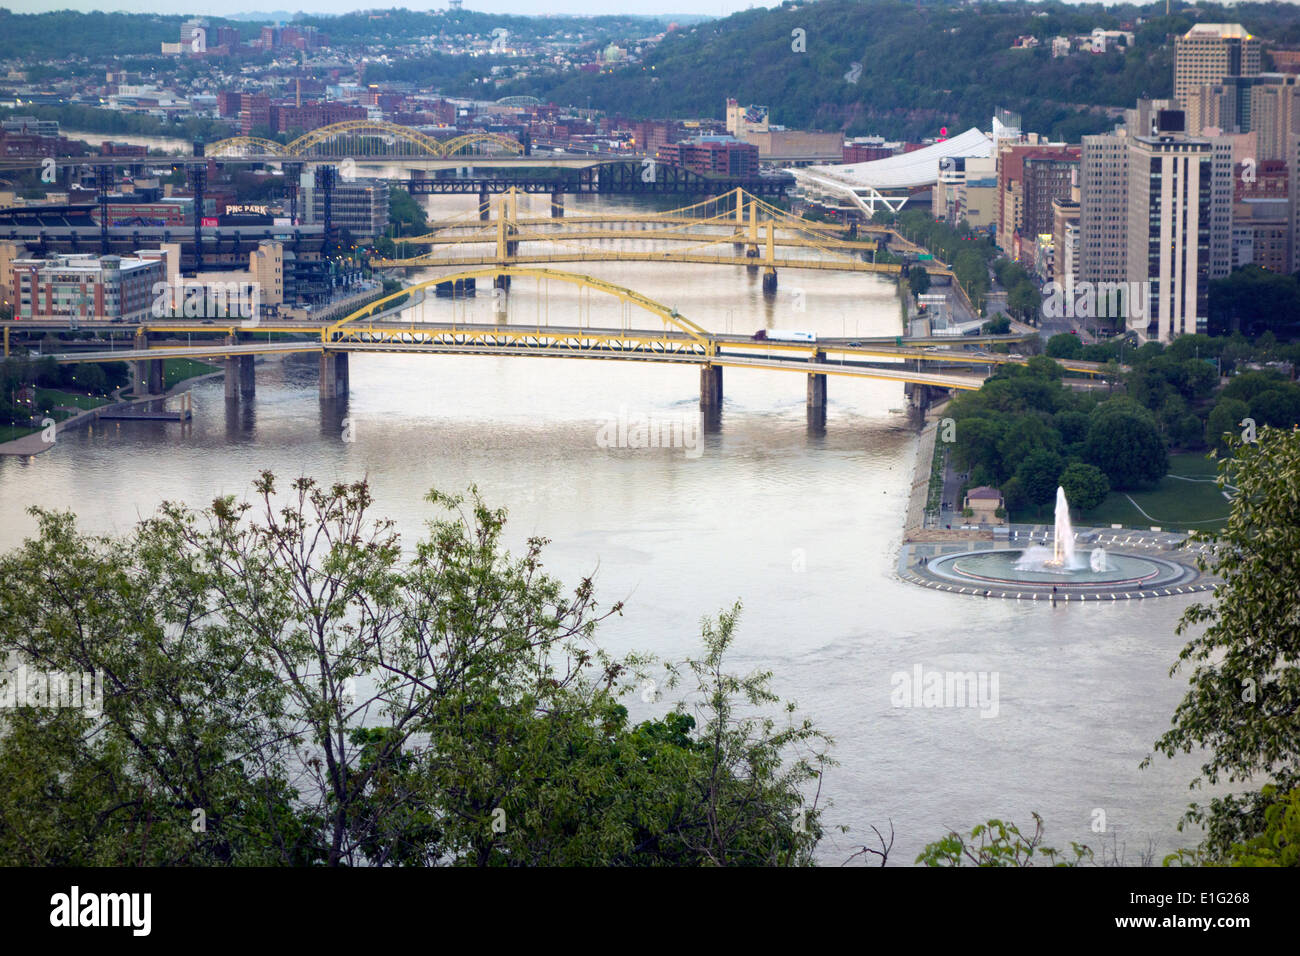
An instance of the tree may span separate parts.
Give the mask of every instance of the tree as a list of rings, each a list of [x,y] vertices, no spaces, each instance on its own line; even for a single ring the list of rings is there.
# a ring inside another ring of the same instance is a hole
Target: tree
[[[620,701],[652,662],[635,654],[615,661],[593,643],[597,623],[622,608],[598,609],[589,577],[569,592],[542,571],[543,538],[530,538],[518,557],[502,549],[505,515],[480,501],[432,493],[428,536],[407,547],[387,520],[373,517],[366,482],[322,486],[305,477],[284,487],[263,473],[251,502],[223,496],[201,511],[168,502],[124,538],[91,538],[78,532],[72,515],[37,510],[41,534],[0,559],[0,657],[45,672],[99,675],[104,691],[98,712],[37,706],[0,709],[0,864],[503,865],[807,864],[822,833],[817,795],[830,741],[806,720],[774,721],[770,673],[735,677],[724,669],[740,608],[703,625],[704,656],[668,668],[671,688],[682,674],[696,679],[693,694],[657,718],[632,726]]]
[[[1078,359],[1083,350],[1083,346],[1078,336],[1067,332],[1054,335],[1047,342],[1045,354],[1051,358]]]
[[[1037,448],[1025,455],[1015,473],[1029,502],[1040,507],[1052,501],[1055,496],[1063,465],[1062,459],[1055,452],[1042,448]]]
[[[1020,282],[1012,288],[1008,294],[1008,309],[1019,316],[1023,321],[1033,323],[1037,318],[1042,299],[1041,292],[1032,282],[1026,280]]]
[[[1263,424],[1279,428],[1289,428],[1300,423],[1300,388],[1289,386],[1270,389],[1259,393],[1250,400],[1250,416],[1256,420],[1257,425]]]
[[[1168,472],[1168,455],[1167,450],[1150,416],[1135,405],[1114,405],[1114,399],[1099,406],[1093,414],[1084,449],[1085,460],[1105,472],[1113,488],[1122,490],[1154,486]]]
[[[1070,504],[1086,512],[1098,507],[1109,493],[1110,485],[1105,473],[1093,465],[1077,461],[1069,464],[1060,474],[1059,483],[1064,490]]]
[[[1300,740],[1294,731],[1300,707],[1300,607],[1300,522],[1294,502],[1300,498],[1300,432],[1264,427],[1255,443],[1228,442],[1234,458],[1221,461],[1218,484],[1237,488],[1226,527],[1214,540],[1214,559],[1201,558],[1202,569],[1211,570],[1222,580],[1211,603],[1199,603],[1186,610],[1176,630],[1180,634],[1200,632],[1184,647],[1171,673],[1190,666],[1189,690],[1174,712],[1173,727],[1155,742],[1154,750],[1172,758],[1176,753],[1208,752],[1192,785],[1263,781],[1287,793],[1300,784]],[[1183,820],[1206,827],[1204,849],[1212,859],[1224,856],[1233,844],[1248,841],[1265,831],[1272,798],[1262,790],[1212,797],[1207,804],[1192,804]]]
[[[996,316],[982,324],[981,331],[985,334],[1006,334],[1010,332],[1011,326],[1011,319],[1003,313],[999,312]]]
[[[908,277],[909,286],[911,291],[914,296],[918,296],[926,293],[931,285],[931,281],[928,271],[922,267],[918,266],[910,269]]]
[[[1243,427],[1241,423],[1249,416],[1249,407],[1244,401],[1221,397],[1208,416],[1205,432],[1205,442],[1221,456],[1229,454],[1229,446],[1225,438],[1226,434],[1238,434]]]

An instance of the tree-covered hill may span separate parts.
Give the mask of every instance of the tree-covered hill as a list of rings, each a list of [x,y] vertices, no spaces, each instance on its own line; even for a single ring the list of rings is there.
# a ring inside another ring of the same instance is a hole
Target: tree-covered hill
[[[771,107],[773,122],[795,126],[912,137],[936,135],[941,127],[987,126],[993,109],[1004,107],[1022,112],[1027,127],[1071,138],[1114,125],[1104,110],[1130,107],[1138,97],[1171,95],[1174,36],[1197,22],[1241,21],[1265,38],[1300,39],[1300,13],[1286,4],[1245,4],[1228,9],[1202,5],[1196,15],[1177,12],[1165,18],[1163,4],[1144,7],[1009,2],[968,4],[946,0],[836,0],[799,4],[788,1],[774,10],[752,10],[670,35],[638,66],[604,72],[531,77],[504,90],[511,93],[529,92],[562,103],[581,103],[636,116],[721,115],[725,95]],[[1090,33],[1094,28],[1115,29],[1138,19],[1134,49],[1098,55],[1079,53],[1056,59],[1051,56],[1050,37]],[[1011,49],[1014,39],[1029,34],[1046,42],[1035,49]],[[803,30],[803,53],[797,50],[798,30]]]

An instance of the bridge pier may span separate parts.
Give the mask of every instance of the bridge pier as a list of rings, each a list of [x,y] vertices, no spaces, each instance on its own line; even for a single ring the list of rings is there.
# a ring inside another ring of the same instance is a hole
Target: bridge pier
[[[163,360],[159,359],[133,362],[133,381],[132,392],[137,397],[155,396],[163,394]]]
[[[498,289],[509,290],[511,286],[511,276],[504,274],[499,274],[494,277],[493,284],[493,288]]]
[[[807,417],[809,426],[818,430],[825,428],[827,413],[827,376],[823,373],[808,373],[807,378]],[[816,363],[825,362],[824,352],[818,351],[811,360]]]
[[[238,377],[240,397],[244,399],[252,399],[255,395],[255,372],[254,368],[255,356],[251,355],[241,355],[237,358],[239,369]]]
[[[163,391],[163,359],[149,359],[132,362],[132,392],[137,397],[160,395]],[[148,351],[148,336],[137,334],[134,341],[134,349],[141,351]]]
[[[334,399],[345,393],[346,385],[343,386],[344,391],[340,391],[339,359],[340,353],[325,350],[320,355],[319,396],[321,400],[329,400]],[[346,383],[346,370],[343,377]]]
[[[563,218],[565,213],[564,200],[564,195],[562,191],[556,190],[551,193],[551,214],[553,218]]]
[[[756,260],[759,258],[759,251],[756,245],[751,245],[746,251],[745,255],[748,260],[755,260],[746,266],[747,270],[752,274],[756,273],[758,269],[758,264]]]
[[[224,385],[225,397],[229,402],[238,399],[238,356],[227,356],[222,361],[224,369]],[[225,340],[225,345],[236,345],[238,340],[236,336],[228,336]]]
[[[905,384],[905,394],[911,407],[924,414],[939,396],[948,391],[942,387],[910,382]]]
[[[723,400],[723,384],[722,367],[714,365],[705,365],[701,367],[700,386],[700,404],[702,408],[716,410],[721,408]]]
[[[478,195],[479,205],[479,220],[484,221],[490,220],[491,215],[491,206],[488,192],[486,186],[480,188]]]
[[[777,291],[777,273],[774,267],[769,266],[765,269],[762,280],[762,290],[765,295],[775,295]]]

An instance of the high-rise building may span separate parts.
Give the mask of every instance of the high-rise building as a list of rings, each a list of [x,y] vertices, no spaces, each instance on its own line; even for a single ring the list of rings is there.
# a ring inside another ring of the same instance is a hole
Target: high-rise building
[[[1024,186],[1021,230],[1024,235],[1036,236],[1053,232],[1053,201],[1057,199],[1069,199],[1077,174],[1080,157],[1080,150],[1075,146],[1070,153],[1058,156],[1031,156],[1024,160],[1022,177]]]
[[[1175,42],[1174,98],[1186,109],[1188,105],[1188,97],[1192,90],[1203,86],[1220,84],[1228,77],[1254,76],[1261,71],[1261,44],[1259,39],[1248,32],[1239,24],[1214,24],[1202,23],[1194,26]]]
[[[355,237],[368,238],[382,235],[389,222],[389,183],[384,179],[346,179],[338,178],[333,186],[331,224],[334,229],[348,229]],[[302,189],[303,223],[319,225],[324,223],[324,189],[313,185]]]
[[[1232,142],[1225,138],[1194,138],[1172,131],[1154,137],[1133,137],[1129,148],[1127,264],[1129,288],[1146,299],[1127,303],[1128,328],[1166,343],[1176,336],[1207,330],[1209,281],[1227,274],[1231,265]]]
[[[1234,204],[1232,231],[1232,269],[1238,269],[1250,263],[1279,274],[1287,273],[1291,256],[1290,245],[1290,212],[1286,198],[1249,198]]]
[[[1300,131],[1300,88],[1296,85],[1300,78],[1293,74],[1269,73],[1258,75],[1251,90],[1249,124],[1243,130],[1257,133],[1257,161],[1285,159],[1286,145],[1291,134]]]
[[[1038,234],[1051,231],[1050,210],[1051,192],[1040,189],[1035,198],[1038,224],[1046,223],[1045,227],[1032,232],[1028,229],[1025,217],[1026,184],[1025,175],[1025,161],[1032,158],[1077,160],[1080,152],[1078,147],[1046,143],[1016,144],[1002,141],[997,154],[999,200],[998,209],[997,243],[1001,248],[1026,259],[1032,255],[1032,245]],[[1059,180],[1059,176],[1044,173],[1044,181]],[[1016,253],[1018,237],[1024,239]],[[1068,195],[1068,184],[1062,194]]]
[[[1080,166],[1080,195],[1078,281],[1097,284],[1127,281],[1128,171],[1130,137],[1121,130],[1114,133],[1082,137],[1082,156]]]
[[[1081,213],[1081,191],[1079,185],[1081,172],[1077,164],[1073,171],[1068,198],[1057,198],[1052,200],[1053,273],[1047,278],[1072,288],[1078,284],[1081,247],[1080,217]]]
[[[1288,193],[1290,212],[1289,247],[1289,261],[1286,272],[1293,273],[1300,271],[1300,133],[1294,133],[1288,137],[1287,148]]]

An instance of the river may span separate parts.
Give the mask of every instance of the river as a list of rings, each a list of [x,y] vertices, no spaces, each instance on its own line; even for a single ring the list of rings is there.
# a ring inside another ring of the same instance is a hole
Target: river
[[[420,534],[428,488],[457,491],[475,482],[488,502],[510,509],[513,546],[534,533],[550,537],[546,567],[572,585],[592,571],[603,604],[625,600],[625,614],[602,627],[598,638],[613,651],[644,650],[675,659],[699,650],[699,621],[740,599],[745,603],[731,667],[773,671],[773,688],[834,736],[836,760],[824,782],[828,822],[853,828],[825,839],[820,858],[837,865],[876,827],[897,832],[893,861],[909,865],[925,843],[996,815],[1032,830],[1031,811],[1044,815],[1049,846],[1116,841],[1132,864],[1150,841],[1159,856],[1196,839],[1175,831],[1195,764],[1190,758],[1137,769],[1185,691],[1185,678],[1167,676],[1183,642],[1173,629],[1189,598],[1063,606],[967,598],[906,585],[894,574],[917,445],[900,384],[830,379],[828,425],[819,435],[806,427],[804,375],[727,368],[721,429],[704,435],[702,449],[601,447],[602,422],[622,414],[678,421],[698,408],[698,370],[633,363],[491,357],[354,355],[346,411],[321,413],[315,356],[259,364],[255,402],[227,407],[219,379],[195,387],[193,426],[118,422],[60,435],[55,449],[29,460],[0,458],[0,548],[12,548],[34,529],[27,505],[75,509],[91,532],[123,531],[167,498],[200,505],[223,493],[244,493],[260,469],[332,480],[369,476],[379,505],[409,537]],[[757,274],[712,266],[588,263],[573,268],[638,290],[714,330],[807,329],[827,335],[897,333],[900,307],[890,282],[868,275],[783,271],[776,300],[763,299]],[[509,297],[511,322],[658,326],[657,320],[569,286],[517,278]],[[923,669],[997,674],[997,715],[970,708],[894,708],[891,677]],[[468,306],[435,299],[418,309],[454,310],[470,322],[490,315],[490,295]],[[569,213],[634,206],[633,200],[569,196]],[[467,213],[474,197],[433,197],[429,206],[439,218]],[[632,700],[635,717],[664,709]],[[1106,835],[1092,830],[1104,810]]]

